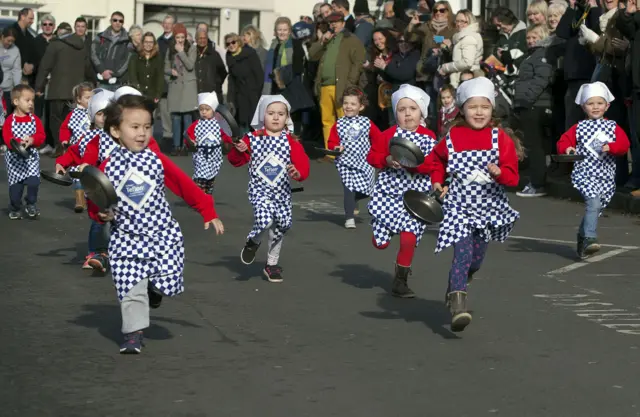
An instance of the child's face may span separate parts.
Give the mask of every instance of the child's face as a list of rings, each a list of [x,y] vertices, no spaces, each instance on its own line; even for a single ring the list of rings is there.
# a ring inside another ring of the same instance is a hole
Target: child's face
[[[94,124],[96,127],[101,129],[104,128],[105,119],[105,115],[103,111],[97,112],[94,118]]]
[[[420,108],[416,102],[408,98],[404,98],[398,101],[396,108],[396,119],[400,128],[411,131],[414,131],[419,127],[422,116]]]
[[[199,106],[199,111],[201,119],[208,120],[212,119],[214,116],[214,111],[209,105],[203,104]]]
[[[528,32],[526,36],[526,40],[528,48],[531,48],[535,46],[537,42],[541,40],[541,38],[537,32],[533,31],[529,32]]]
[[[599,119],[603,117],[606,112],[609,108],[609,103],[602,97],[592,97],[583,105],[583,109],[587,115],[589,119]]]
[[[450,91],[446,90],[441,92],[441,101],[442,106],[448,108],[452,105],[454,101],[453,96]]]
[[[282,131],[285,127],[288,116],[288,110],[285,104],[280,102],[275,102],[270,104],[267,108],[265,112],[265,127],[268,131],[273,132],[278,132]]]
[[[463,109],[465,121],[474,129],[483,129],[491,122],[493,110],[493,107],[488,99],[484,97],[472,97],[464,103]]]
[[[360,102],[359,97],[355,96],[345,96],[343,99],[343,110],[346,117],[352,117],[357,116],[360,112],[364,110],[364,106]]]
[[[141,109],[123,109],[122,120],[120,125],[116,127],[111,127],[110,134],[120,142],[122,146],[135,153],[143,151],[147,147],[150,140],[152,128],[151,119],[151,115],[148,111]]]
[[[84,91],[81,96],[78,98],[77,103],[79,106],[86,109],[93,94],[93,92],[89,91]]]
[[[23,113],[32,113],[34,108],[34,104],[35,94],[30,91],[23,91],[20,96],[13,101],[13,104],[17,109]]]

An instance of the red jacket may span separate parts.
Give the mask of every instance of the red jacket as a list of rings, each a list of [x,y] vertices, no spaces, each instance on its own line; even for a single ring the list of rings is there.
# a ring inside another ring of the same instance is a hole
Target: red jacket
[[[191,139],[192,143],[196,143],[195,129],[197,125],[199,120],[197,120],[191,124],[187,130],[186,133],[189,139]],[[231,143],[232,143],[232,139],[221,129],[220,130],[222,142]],[[184,141],[185,145],[187,145],[187,138],[185,138]]]
[[[628,137],[622,128],[616,125],[615,132],[615,141],[608,144],[610,149],[609,154],[616,156],[622,156],[629,150],[630,144]],[[576,133],[578,124],[575,124],[566,132],[560,138],[557,143],[557,150],[559,154],[565,154],[567,149],[570,147],[576,148],[577,144],[577,140]]]
[[[15,116],[15,114],[10,114],[6,119],[2,129],[2,131],[4,142],[8,149],[12,149],[10,144],[10,140],[13,139],[12,125],[14,118],[16,123],[26,123],[31,121],[31,115],[19,116]],[[46,136],[43,126],[40,120],[37,116],[33,115],[36,126],[36,131],[33,135],[34,142],[31,147],[34,148],[38,148],[44,144]],[[20,143],[22,138],[14,138]]]
[[[341,141],[337,131],[337,121],[331,129],[330,134],[328,140],[327,149],[333,150],[341,144]],[[376,125],[372,122],[370,122],[370,126],[369,137],[371,143],[378,138],[381,134],[381,132]]]
[[[87,145],[86,149],[81,161],[81,164],[88,164],[94,166],[98,165],[99,153],[99,142],[100,136],[96,135]],[[155,153],[160,155],[161,151],[158,144],[152,136],[147,147]]]
[[[394,125],[377,136],[372,138],[371,148],[367,157],[367,162],[375,168],[380,169],[387,168],[386,158],[390,155],[389,148],[389,141],[396,135],[397,125]],[[435,134],[427,128],[423,126],[418,126],[416,133],[429,136],[435,140]],[[415,173],[426,174],[423,164],[415,168],[405,168],[407,171]]]

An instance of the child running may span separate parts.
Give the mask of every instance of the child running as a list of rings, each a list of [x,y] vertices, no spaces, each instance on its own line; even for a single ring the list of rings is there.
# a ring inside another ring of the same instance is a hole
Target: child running
[[[153,101],[137,95],[124,95],[106,108],[105,128],[120,146],[101,164],[100,168],[112,183],[118,194],[118,202],[114,208],[98,214],[98,208],[90,202],[90,209],[102,222],[115,221],[109,242],[112,276],[121,305],[123,342],[120,348],[120,353],[140,353],[143,345],[143,330],[149,326],[149,307],[158,308],[164,295],[174,296],[183,292],[184,252],[184,240],[179,224],[173,216],[165,194],[165,186],[182,198],[203,217],[205,230],[213,225],[218,235],[224,232],[223,223],[217,218],[212,197],[205,194],[167,157],[161,153],[147,148],[151,139]]]
[[[439,143],[425,162],[435,190],[447,192],[444,204],[444,219],[440,226],[435,252],[437,253],[450,246],[454,247],[454,255],[446,297],[452,316],[451,330],[456,332],[461,331],[472,321],[466,306],[467,285],[482,264],[490,240],[505,241],[520,215],[509,204],[504,187],[518,185],[518,160],[523,157],[522,146],[505,133],[493,119],[493,111],[495,104],[495,88],[492,82],[486,78],[475,78],[460,85],[457,92],[457,103],[461,106],[461,113],[444,140]],[[443,185],[447,176],[452,180],[448,190]]]
[[[302,146],[290,132],[293,126],[290,117],[290,104],[282,95],[263,95],[260,100],[251,124],[256,131],[249,133],[231,149],[227,157],[232,166],[239,167],[249,163],[249,183],[248,190],[249,200],[253,207],[254,223],[241,254],[241,261],[247,265],[253,263],[258,249],[261,244],[264,232],[268,230],[269,237],[267,261],[263,273],[270,282],[283,282],[282,269],[278,264],[284,235],[292,226],[292,211],[290,178],[299,181],[305,180],[309,174],[309,160]]]
[[[40,119],[33,114],[35,94],[34,90],[27,85],[19,84],[11,90],[11,100],[14,107],[13,113],[7,117],[2,130],[4,142],[8,149],[5,155],[10,200],[9,209],[9,219],[14,220],[22,219],[23,197],[25,186],[27,190],[25,200],[26,204],[24,211],[30,219],[35,219],[41,214],[36,205],[37,201],[40,181],[40,159],[38,148],[44,143],[46,136]],[[28,150],[28,157],[24,158],[14,151],[10,143],[13,138]]]
[[[72,111],[68,114],[60,128],[59,135],[59,139],[61,144],[66,147],[75,144],[85,132],[90,129],[91,122],[88,113],[88,108],[89,102],[93,94],[93,87],[91,83],[87,82],[83,82],[73,87],[72,94],[75,101],[75,106]]]
[[[372,195],[375,182],[375,169],[368,163],[366,158],[371,146],[371,138],[376,138],[380,135],[380,131],[367,117],[359,115],[368,104],[363,92],[358,87],[348,87],[343,94],[342,101],[342,107],[345,116],[340,118],[331,129],[328,140],[328,149],[344,151],[336,160],[335,164],[342,181],[344,193],[345,229],[356,229],[355,218],[357,200],[365,198]]]
[[[607,86],[601,82],[597,82],[590,84],[584,84],[579,90],[575,100],[576,104],[582,106],[587,118],[572,127],[562,135],[557,144],[557,149],[559,154],[575,153],[587,157],[575,163],[571,177],[573,185],[582,195],[585,201],[585,213],[579,227],[577,238],[577,254],[579,258],[586,259],[600,250],[600,246],[597,241],[597,227],[598,219],[604,209],[609,203],[615,192],[616,157],[626,154],[630,146],[629,140],[623,129],[612,120],[606,120],[604,116],[614,98]]]
[[[372,218],[373,233],[372,242],[377,249],[385,249],[389,246],[392,235],[400,234],[400,247],[396,260],[395,274],[391,292],[393,296],[404,298],[412,298],[416,295],[408,286],[407,282],[415,250],[426,228],[426,223],[419,220],[406,210],[403,203],[403,194],[409,190],[431,192],[431,179],[423,173],[424,164],[415,169],[403,168],[389,153],[389,142],[394,137],[401,137],[409,140],[418,146],[426,157],[436,144],[435,134],[424,126],[427,117],[430,100],[429,96],[419,88],[404,84],[392,96],[392,108],[398,124],[381,133],[378,139],[373,139],[367,160],[372,166],[381,170],[368,208]]]
[[[194,172],[193,177],[194,182],[207,194],[213,194],[215,179],[218,174],[222,164],[223,158],[223,152],[222,147],[224,142],[230,143],[231,139],[221,128],[217,121],[214,119],[215,111],[219,104],[216,93],[202,93],[198,94],[199,113],[201,118],[190,125],[187,131],[188,140],[192,141],[197,148],[197,150],[193,155]]]

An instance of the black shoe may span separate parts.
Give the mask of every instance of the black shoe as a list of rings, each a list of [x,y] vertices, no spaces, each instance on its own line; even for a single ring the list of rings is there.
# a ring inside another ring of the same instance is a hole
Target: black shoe
[[[411,268],[397,265],[396,264],[395,275],[392,286],[391,292],[393,296],[401,298],[414,298],[415,294],[408,286],[407,281],[409,276],[411,272]]]
[[[601,247],[597,242],[597,238],[588,238],[578,235],[577,240],[577,254],[580,259],[583,260],[588,258],[599,251]]]
[[[282,273],[282,269],[280,266],[276,265],[266,265],[263,271],[264,274],[267,278],[269,282],[275,283],[279,283],[283,281]]]
[[[471,323],[472,317],[468,312],[466,306],[467,292],[457,291],[448,294],[448,302],[450,311],[452,316],[451,327],[451,331],[456,332],[461,332]]]
[[[163,297],[164,296],[157,292],[157,291],[151,282],[149,282],[147,292],[148,292],[149,304],[150,308],[155,309],[159,308],[162,302]]]
[[[244,264],[249,265],[253,263],[255,259],[256,253],[261,244],[255,242],[250,238],[246,243],[244,247],[241,252],[241,260]]]

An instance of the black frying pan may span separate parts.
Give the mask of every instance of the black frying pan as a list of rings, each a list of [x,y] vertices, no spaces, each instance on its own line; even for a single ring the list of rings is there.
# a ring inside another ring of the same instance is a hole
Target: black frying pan
[[[243,135],[241,130],[235,119],[227,107],[223,104],[219,104],[215,111],[220,117],[215,117],[218,122],[223,130],[232,138],[234,142],[238,142],[242,137]]]
[[[428,223],[435,224],[440,223],[444,218],[444,213],[442,207],[443,200],[440,193],[435,190],[428,194],[426,193],[413,190],[408,190],[403,195],[403,202],[405,207],[412,215],[421,220]]]
[[[66,174],[62,174],[52,171],[43,170],[40,172],[42,178],[48,181],[58,185],[65,186],[72,186],[73,182],[72,178]]]
[[[571,153],[567,154],[555,155],[551,155],[551,159],[555,162],[564,163],[570,163],[580,161],[585,159],[587,157],[584,155],[580,155],[575,153],[575,151],[571,151]]]
[[[14,152],[24,159],[27,159],[30,155],[30,154],[27,148],[26,148],[14,138],[10,139],[11,150]]]
[[[343,152],[344,151],[334,150],[330,150],[328,149],[315,147],[314,149],[324,154],[324,155],[338,157],[336,156],[340,156]]]
[[[117,204],[118,200],[118,197],[114,187],[105,174],[95,167],[91,166],[87,166],[80,172],[70,172],[70,177],[79,179],[88,198],[102,210],[106,210]]]
[[[393,137],[389,144],[389,150],[394,159],[402,166],[408,168],[414,168],[422,164],[425,160],[425,156],[419,147],[414,143],[407,139],[399,137]]]

